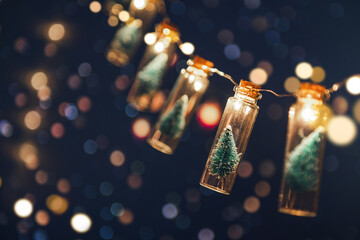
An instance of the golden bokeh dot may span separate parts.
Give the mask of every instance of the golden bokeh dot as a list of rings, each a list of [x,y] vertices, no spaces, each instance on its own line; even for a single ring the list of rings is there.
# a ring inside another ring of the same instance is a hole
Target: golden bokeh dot
[[[313,68],[313,72],[311,78],[312,81],[318,83],[322,82],[325,79],[326,75],[325,71],[322,67],[318,66],[317,66]]]
[[[43,87],[47,85],[48,80],[47,75],[43,72],[36,72],[36,73],[32,75],[31,79],[31,83],[32,87],[36,90],[40,90]]]
[[[108,25],[112,27],[116,27],[117,26],[119,22],[118,17],[114,16],[110,16],[108,19]]]
[[[56,24],[51,25],[48,31],[48,35],[50,39],[54,41],[58,41],[62,39],[65,35],[65,27],[61,24],[58,23]]]
[[[39,113],[35,111],[30,111],[25,115],[24,122],[26,127],[31,130],[35,130],[36,129],[40,126],[41,122],[41,117]]]
[[[357,95],[360,94],[360,77],[359,73],[348,78],[346,82],[346,88],[349,93],[353,95]]]
[[[345,146],[351,144],[355,139],[357,135],[357,127],[353,120],[349,117],[339,115],[341,116],[336,116],[334,117],[329,121],[327,134],[329,141],[333,143],[335,145],[341,146]]]
[[[48,215],[47,211],[43,210],[39,210],[36,212],[35,219],[36,223],[41,226],[45,226],[49,224],[50,218],[49,213]]]
[[[144,139],[149,135],[151,128],[149,121],[143,118],[139,118],[135,120],[132,125],[132,131],[135,137],[140,139]]]
[[[39,99],[42,101],[46,101],[49,100],[49,99],[51,95],[51,89],[47,86],[42,86],[39,90],[37,94]]]
[[[35,155],[37,154],[37,150],[35,146],[33,144],[29,143],[25,143],[21,145],[19,149],[19,158],[24,161],[25,161],[26,158],[30,155]]]
[[[16,215],[21,218],[25,218],[30,216],[32,214],[33,210],[33,205],[28,199],[24,198],[20,199],[18,199],[14,204],[14,205],[13,209]]]
[[[360,124],[360,99],[358,99],[355,103],[353,107],[353,114],[356,121]]]
[[[59,215],[63,214],[68,208],[68,203],[67,199],[56,194],[51,194],[46,200],[46,204],[47,206],[54,214]]]
[[[295,71],[296,75],[301,79],[307,79],[311,77],[313,73],[313,69],[312,65],[306,62],[301,62],[296,66]]]
[[[123,154],[124,153],[118,150],[116,150],[112,152],[110,156],[110,160],[113,165],[118,167],[123,165],[125,161],[125,155]]]
[[[24,162],[27,168],[31,170],[34,170],[38,168],[39,166],[39,160],[37,155],[33,154],[29,154],[29,156],[28,154],[24,160]]]
[[[100,12],[102,8],[101,4],[97,1],[92,1],[89,5],[89,10],[90,8],[91,12],[96,13]]]
[[[250,72],[249,77],[250,81],[258,85],[262,85],[266,83],[268,78],[268,74],[267,73],[264,69],[260,68],[255,68]]]
[[[257,196],[261,197],[265,197],[269,195],[271,190],[270,184],[266,181],[259,181],[255,186],[255,192]]]
[[[79,233],[85,233],[89,231],[92,225],[92,221],[90,217],[87,214],[83,213],[78,213],[74,215],[73,215],[70,221],[70,224],[74,231],[78,232]]]
[[[258,198],[254,196],[249,196],[251,197],[247,197],[244,202],[244,206],[243,206],[245,211],[249,213],[254,213],[258,211],[260,207],[260,202]]]
[[[300,80],[297,78],[292,76],[290,77],[289,77],[285,80],[284,85],[285,90],[290,93],[293,93],[300,89]]]
[[[158,91],[154,96],[152,102],[151,100],[150,111],[153,112],[157,112],[161,110],[163,105],[164,104],[166,100],[166,96],[164,92],[162,91]]]
[[[129,12],[125,10],[122,10],[118,15],[118,16],[120,20],[120,21],[125,22],[127,22],[129,20],[130,16]]]
[[[132,211],[128,209],[124,209],[124,210],[120,216],[119,217],[119,222],[124,225],[130,225],[134,220],[134,215]]]

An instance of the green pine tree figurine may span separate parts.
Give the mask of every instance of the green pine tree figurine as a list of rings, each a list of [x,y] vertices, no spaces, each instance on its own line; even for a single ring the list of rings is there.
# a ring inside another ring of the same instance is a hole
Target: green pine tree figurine
[[[130,23],[131,24],[126,24],[119,29],[116,34],[115,40],[116,38],[116,40],[114,44],[117,45],[123,50],[127,52],[129,51],[139,43],[142,35],[141,26],[142,25],[140,20],[135,20]]]
[[[165,70],[167,65],[168,55],[164,53],[162,53],[158,55],[153,59],[139,72],[138,77],[138,86],[137,95],[149,94],[151,92],[156,90],[159,86],[161,78]]]
[[[322,141],[322,137],[324,133],[324,128],[320,125],[316,130],[302,140],[298,146],[290,153],[288,162],[287,163],[285,171],[285,178],[291,189],[295,191],[307,191],[316,190],[319,184],[319,152],[321,147]]]
[[[186,112],[188,104],[188,97],[187,95],[183,95],[180,99],[178,99],[174,105],[174,107],[160,119],[159,123],[159,127],[160,131],[164,134],[172,137],[176,137],[180,135],[185,127],[186,118]]]
[[[222,179],[230,174],[235,171],[242,153],[237,154],[237,149],[233,135],[231,126],[227,125],[220,137],[214,149],[210,158],[210,162],[209,166],[210,174],[218,177],[216,178]]]

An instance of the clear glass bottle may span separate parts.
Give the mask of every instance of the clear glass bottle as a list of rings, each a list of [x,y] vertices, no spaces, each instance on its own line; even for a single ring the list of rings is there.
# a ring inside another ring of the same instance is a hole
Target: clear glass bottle
[[[297,93],[297,102],[290,107],[289,111],[287,137],[285,152],[284,168],[283,173],[281,188],[279,196],[279,211],[283,213],[299,216],[315,217],[317,213],[324,152],[325,144],[325,137],[328,121],[332,114],[331,109],[324,103],[328,98],[325,87],[317,84],[307,83],[302,83],[300,89]]]
[[[188,66],[186,69],[182,69],[173,88],[160,116],[147,141],[151,146],[160,151],[167,154],[173,154],[180,140],[184,130],[190,121],[200,101],[208,86],[209,82],[208,78],[209,74],[209,68],[213,68],[213,63],[195,55],[195,57],[187,62]]]
[[[237,175],[237,172],[240,161],[243,156],[259,110],[257,102],[261,97],[261,95],[258,90],[261,87],[250,82],[242,80],[239,86],[235,88],[235,93],[234,97],[230,97],[228,100],[217,131],[215,139],[212,146],[200,181],[200,185],[223,194],[229,195],[231,191]]]
[[[180,35],[178,29],[173,25],[164,21],[164,22],[158,24],[155,30],[157,35],[156,40],[152,45],[148,45],[137,72],[134,83],[131,88],[127,99],[129,103],[131,103],[133,107],[140,111],[148,111],[154,96],[160,87],[163,79],[170,65],[173,61],[176,51],[176,44],[179,40]]]
[[[158,11],[159,4],[163,1],[157,0],[132,0],[129,7],[129,12],[131,16],[127,22],[120,26],[116,32],[114,37],[106,54],[108,61],[119,67],[123,66],[129,62],[138,49],[143,39],[144,35],[152,23]],[[118,3],[115,7],[120,6]],[[118,8],[113,11],[117,12]]]

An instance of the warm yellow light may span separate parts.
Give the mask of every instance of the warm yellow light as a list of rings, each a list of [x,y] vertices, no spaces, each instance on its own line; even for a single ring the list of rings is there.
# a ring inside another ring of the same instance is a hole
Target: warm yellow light
[[[71,219],[70,223],[73,230],[79,233],[85,233],[89,231],[92,225],[92,221],[90,217],[86,214],[82,213],[76,213]]]
[[[21,145],[19,149],[19,158],[24,161],[29,157],[27,156],[35,155],[37,154],[37,150],[35,146],[29,143],[25,143]]]
[[[155,43],[156,39],[156,34],[154,33],[148,33],[144,36],[144,40],[147,45],[151,45]]]
[[[297,91],[299,88],[300,90],[300,80],[298,78],[294,77],[289,77],[285,80],[284,85],[284,87],[287,92],[293,93]]]
[[[101,4],[97,1],[93,1],[89,4],[89,8],[93,13],[97,13],[100,12],[102,8]]]
[[[264,69],[260,68],[255,68],[250,72],[249,77],[250,81],[251,81],[256,84],[261,85],[265,84],[267,81],[268,76],[266,71]]]
[[[311,106],[307,106],[302,110],[301,115],[302,119],[306,122],[311,122],[315,121],[318,117],[319,116],[319,112],[311,108]]]
[[[123,10],[118,14],[118,18],[121,20],[119,21],[126,22],[130,19],[130,15],[128,11],[124,10]]]
[[[25,116],[24,122],[26,127],[32,130],[34,130],[38,128],[40,126],[41,122],[41,117],[39,113],[35,111],[29,111]]]
[[[159,53],[163,51],[165,47],[163,43],[161,42],[157,42],[154,47],[155,52]]]
[[[32,87],[36,90],[40,90],[41,87],[46,86],[48,79],[45,73],[43,72],[38,72],[34,74],[33,75],[31,79],[31,83]]]
[[[193,54],[193,53],[195,49],[194,45],[193,44],[189,42],[186,42],[184,43],[179,46],[181,50],[185,55],[189,55]]]
[[[134,6],[139,10],[141,10],[145,8],[147,3],[147,1],[145,0],[133,0]]]
[[[17,216],[23,218],[25,218],[31,215],[33,211],[33,204],[27,199],[23,198],[16,201],[14,205],[14,211]]]
[[[194,84],[194,87],[195,91],[199,91],[202,87],[202,83],[200,81],[196,81]]]
[[[48,32],[49,38],[54,41],[58,41],[62,39],[64,37],[65,33],[65,29],[63,25],[61,24],[54,24],[49,28]]]
[[[116,150],[112,152],[110,156],[110,160],[113,165],[118,167],[123,165],[125,161],[125,155],[123,154],[124,153],[118,150]]]
[[[63,214],[68,208],[68,201],[63,197],[55,194],[51,194],[46,200],[46,204],[47,206],[54,214],[59,215]]]
[[[311,65],[309,63],[305,62],[301,62],[296,66],[295,71],[296,75],[301,79],[307,79],[311,77],[313,73],[313,69]]]
[[[360,99],[358,99],[355,103],[352,110],[353,110],[353,114],[355,119],[359,124],[360,122]]]
[[[322,82],[325,78],[326,74],[324,69],[321,67],[318,66],[313,68],[313,72],[311,78],[312,81],[318,83]]]
[[[346,116],[336,116],[331,119],[328,125],[328,129],[327,134],[329,141],[330,141],[334,144],[340,146],[344,146],[348,145],[354,141],[357,134],[357,129],[356,125],[352,119]]]
[[[116,27],[117,26],[119,22],[118,17],[114,16],[110,16],[108,19],[108,25],[112,27]]]
[[[360,75],[355,75],[348,78],[348,80],[346,82],[346,88],[349,93],[353,95],[357,95],[360,94]]]

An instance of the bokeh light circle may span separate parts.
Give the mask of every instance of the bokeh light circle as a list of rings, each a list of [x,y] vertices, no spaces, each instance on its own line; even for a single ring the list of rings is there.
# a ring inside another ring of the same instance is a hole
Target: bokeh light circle
[[[287,92],[292,93],[293,93],[300,89],[300,84],[301,84],[299,79],[295,77],[289,77],[285,80],[284,85],[284,87]]]
[[[301,62],[296,66],[295,71],[296,75],[301,79],[307,79],[311,77],[313,73],[313,68],[310,63],[305,62]]]
[[[29,217],[32,214],[33,210],[33,205],[28,199],[22,198],[17,200],[14,205],[14,211],[17,216],[23,218]]]
[[[221,111],[220,107],[218,103],[208,102],[202,104],[197,112],[197,116],[200,123],[203,127],[209,128],[213,128],[218,125],[219,122],[221,117]]]
[[[90,217],[86,214],[82,213],[76,213],[71,219],[70,223],[73,230],[79,233],[85,233],[89,231],[92,225],[92,221]]]
[[[62,39],[64,37],[65,33],[65,27],[61,24],[55,24],[51,25],[48,31],[48,35],[50,39],[54,41],[58,41]]]
[[[249,77],[250,81],[256,84],[261,85],[265,84],[267,82],[268,76],[267,72],[264,69],[260,68],[255,68],[250,72]]]
[[[341,146],[345,146],[350,144],[354,141],[356,136],[357,136],[357,127],[353,120],[350,118],[346,116],[335,116],[329,121],[327,134],[329,141],[333,143],[335,145]]]
[[[243,206],[245,211],[249,213],[254,213],[258,211],[260,207],[260,202],[258,198],[254,196],[249,196],[251,197],[247,197],[244,202],[244,206]]]
[[[347,79],[346,84],[346,88],[349,93],[353,95],[357,95],[360,94],[360,75],[356,74],[358,75],[351,76],[351,77]]]

